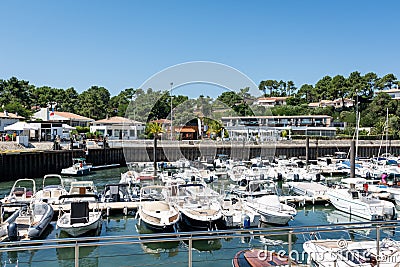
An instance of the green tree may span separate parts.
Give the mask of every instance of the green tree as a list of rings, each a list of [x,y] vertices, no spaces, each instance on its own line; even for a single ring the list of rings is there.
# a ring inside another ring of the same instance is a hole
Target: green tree
[[[31,109],[32,103],[32,97],[31,97],[34,86],[30,85],[28,81],[20,80],[19,81],[16,77],[12,77],[8,80],[0,80],[0,101],[2,108],[8,111],[13,113],[17,113],[22,116],[26,118],[30,117],[32,113]]]
[[[314,89],[313,85],[305,84],[301,86],[297,94],[296,93],[296,97],[303,99],[305,99],[305,102],[308,103],[316,102],[318,101],[317,97],[315,93],[315,89]]]
[[[332,92],[332,78],[329,76],[325,76],[316,83],[314,90],[315,90],[318,101],[328,99],[333,100],[332,97],[333,93]]]
[[[344,100],[347,96],[348,94],[348,90],[346,80],[346,78],[341,75],[337,75],[333,77],[331,82],[332,84],[332,91],[331,95],[333,99],[332,100],[339,98],[341,99],[342,103],[343,106],[344,104]]]
[[[107,112],[107,108],[109,107],[110,95],[109,91],[105,87],[92,86],[87,90],[78,96],[79,102],[79,106],[80,108],[77,113],[80,115],[84,116],[98,120],[106,118]]]
[[[295,92],[297,88],[295,86],[294,82],[290,80],[291,81],[287,81],[287,91],[289,96],[291,96],[294,92],[295,94]]]
[[[64,101],[61,106],[61,110],[67,112],[75,113],[80,109],[79,104],[79,95],[76,90],[72,87],[71,87],[65,90],[65,99],[68,101]]]
[[[379,90],[390,89],[394,86],[392,85],[398,85],[398,82],[396,76],[393,74],[386,74],[384,77],[380,78],[377,82],[377,88],[378,86]]]

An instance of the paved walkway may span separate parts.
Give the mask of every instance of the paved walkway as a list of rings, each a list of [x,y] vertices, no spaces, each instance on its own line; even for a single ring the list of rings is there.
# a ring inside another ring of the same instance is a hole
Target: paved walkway
[[[7,142],[0,142],[0,152],[19,151],[32,151],[49,150],[53,150],[53,142],[36,142],[30,143],[30,147],[25,147],[15,142],[9,141]]]

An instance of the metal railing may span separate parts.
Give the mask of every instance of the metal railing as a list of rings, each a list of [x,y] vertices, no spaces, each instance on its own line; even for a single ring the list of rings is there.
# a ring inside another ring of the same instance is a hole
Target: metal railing
[[[187,243],[187,261],[178,263],[192,267],[194,262],[193,253],[195,241],[219,240],[251,238],[268,236],[269,238],[287,236],[287,255],[292,255],[295,236],[311,237],[317,234],[348,231],[371,230],[377,234],[371,237],[364,236],[363,238],[371,240],[376,240],[377,251],[379,256],[379,242],[382,236],[381,232],[387,229],[395,229],[400,226],[400,222],[396,221],[388,221],[386,222],[375,222],[347,223],[312,226],[284,227],[243,229],[232,230],[214,231],[181,232],[175,233],[157,233],[136,235],[114,236],[105,236],[78,238],[63,238],[29,241],[22,241],[6,242],[0,243],[0,253],[9,252],[34,251],[69,248],[74,250],[74,255],[72,259],[76,267],[80,266],[80,250],[85,247],[102,247],[120,245],[155,244],[181,241]],[[234,254],[244,248],[233,247],[232,250],[236,250]],[[292,258],[289,256],[289,267],[292,263]],[[110,257],[118,257],[118,255],[111,255]],[[230,260],[234,259],[231,256]]]

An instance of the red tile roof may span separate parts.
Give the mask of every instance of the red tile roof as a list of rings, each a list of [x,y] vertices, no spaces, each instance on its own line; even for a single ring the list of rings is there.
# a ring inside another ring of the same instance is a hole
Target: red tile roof
[[[69,119],[78,120],[89,121],[93,121],[93,119],[79,115],[73,113],[67,112],[54,111],[55,115],[63,117]]]

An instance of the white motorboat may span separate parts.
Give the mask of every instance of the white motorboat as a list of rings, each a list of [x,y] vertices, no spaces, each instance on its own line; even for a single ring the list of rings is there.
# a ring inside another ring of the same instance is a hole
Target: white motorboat
[[[249,181],[247,185],[243,186],[237,186],[232,189],[231,193],[238,196],[243,202],[243,206],[247,209],[249,209],[261,215],[261,221],[270,224],[281,225],[285,225],[291,220],[292,220],[297,213],[296,209],[288,205],[280,203],[279,197],[277,193],[276,183],[271,180],[255,180],[253,181]]]
[[[24,205],[29,205],[32,200],[33,197],[36,193],[36,185],[35,181],[36,180],[24,178],[26,179],[18,179],[14,184],[10,192],[6,197],[1,200],[2,204],[2,205],[9,206],[6,210],[8,212],[13,212],[19,209],[21,207],[17,206],[21,204]]]
[[[355,188],[355,184],[351,184],[349,188],[333,188],[327,191],[327,195],[329,199],[333,206],[337,209],[368,220],[391,220],[397,218],[397,212],[394,204],[388,201],[382,200],[374,196],[368,192],[360,191]]]
[[[230,197],[226,197],[222,202],[222,213],[226,228],[245,228],[243,229],[254,227],[259,227],[261,220],[261,215],[256,212],[252,209],[247,208],[243,203],[243,202],[240,198],[236,198],[230,194]]]
[[[65,232],[72,237],[76,237],[84,235],[90,232],[94,232],[98,233],[100,231],[102,223],[102,213],[99,209],[97,200],[97,196],[93,194],[77,194],[73,195],[66,195],[60,196],[60,204],[70,204],[70,210],[64,210],[61,208],[59,212],[59,216],[56,225],[60,230]],[[89,202],[84,200],[85,199],[92,198],[95,203],[90,203],[94,206],[91,209],[89,206]],[[82,201],[77,201],[78,197],[82,199]]]
[[[52,219],[54,213],[53,209],[50,204],[42,202],[36,202],[21,208],[18,213],[13,222],[8,225],[8,240],[13,241],[23,239],[36,239],[40,238],[46,228],[50,223]]]
[[[270,224],[279,225],[286,225],[291,220],[293,220],[297,213],[296,209],[286,204],[281,203],[279,199],[278,195],[271,194],[273,195],[265,195],[260,197],[254,198],[247,198],[244,202],[244,206],[245,206],[261,215],[262,222]]]
[[[48,203],[52,205],[54,204],[58,204],[60,195],[67,195],[68,193],[64,186],[62,177],[60,175],[56,174],[49,174],[44,176],[43,181],[43,188],[37,192],[34,196],[34,201],[44,202]],[[57,182],[54,181],[57,180]],[[48,182],[51,181],[50,183]]]
[[[271,180],[251,180],[253,181],[248,181],[241,183],[240,184],[231,188],[231,193],[238,196],[240,198],[254,197],[258,197],[266,195],[276,194],[277,191],[275,182]]]
[[[140,203],[138,211],[139,220],[139,224],[143,223],[151,229],[158,231],[173,231],[177,222],[178,222],[180,218],[178,210],[169,202],[169,192],[166,187],[162,186],[146,186],[141,189],[140,196]],[[148,201],[155,195],[155,201]]]
[[[326,194],[329,189],[330,188],[326,186],[319,183],[313,182],[286,182],[284,185],[288,187],[290,192],[296,195],[312,197],[315,201],[324,200],[325,202],[328,198]]]
[[[73,158],[73,165],[70,167],[62,169],[61,174],[66,175],[77,176],[81,176],[90,174],[92,166],[91,164],[87,164],[85,158]]]
[[[319,239],[315,240],[308,240],[303,245],[303,250],[307,253],[309,266],[322,267],[369,267],[374,266],[391,267],[398,266],[398,260],[400,256],[400,242],[389,239],[384,239],[379,242],[379,251],[377,248],[377,241],[348,241],[344,239]]]
[[[179,210],[184,225],[191,229],[197,229],[206,230],[215,229],[223,227],[222,216],[222,208],[218,198],[219,198],[219,194],[208,188],[203,184],[186,184],[182,185],[177,185],[177,191],[171,195],[176,195],[174,202],[175,207]],[[171,190],[175,191],[175,189]]]

